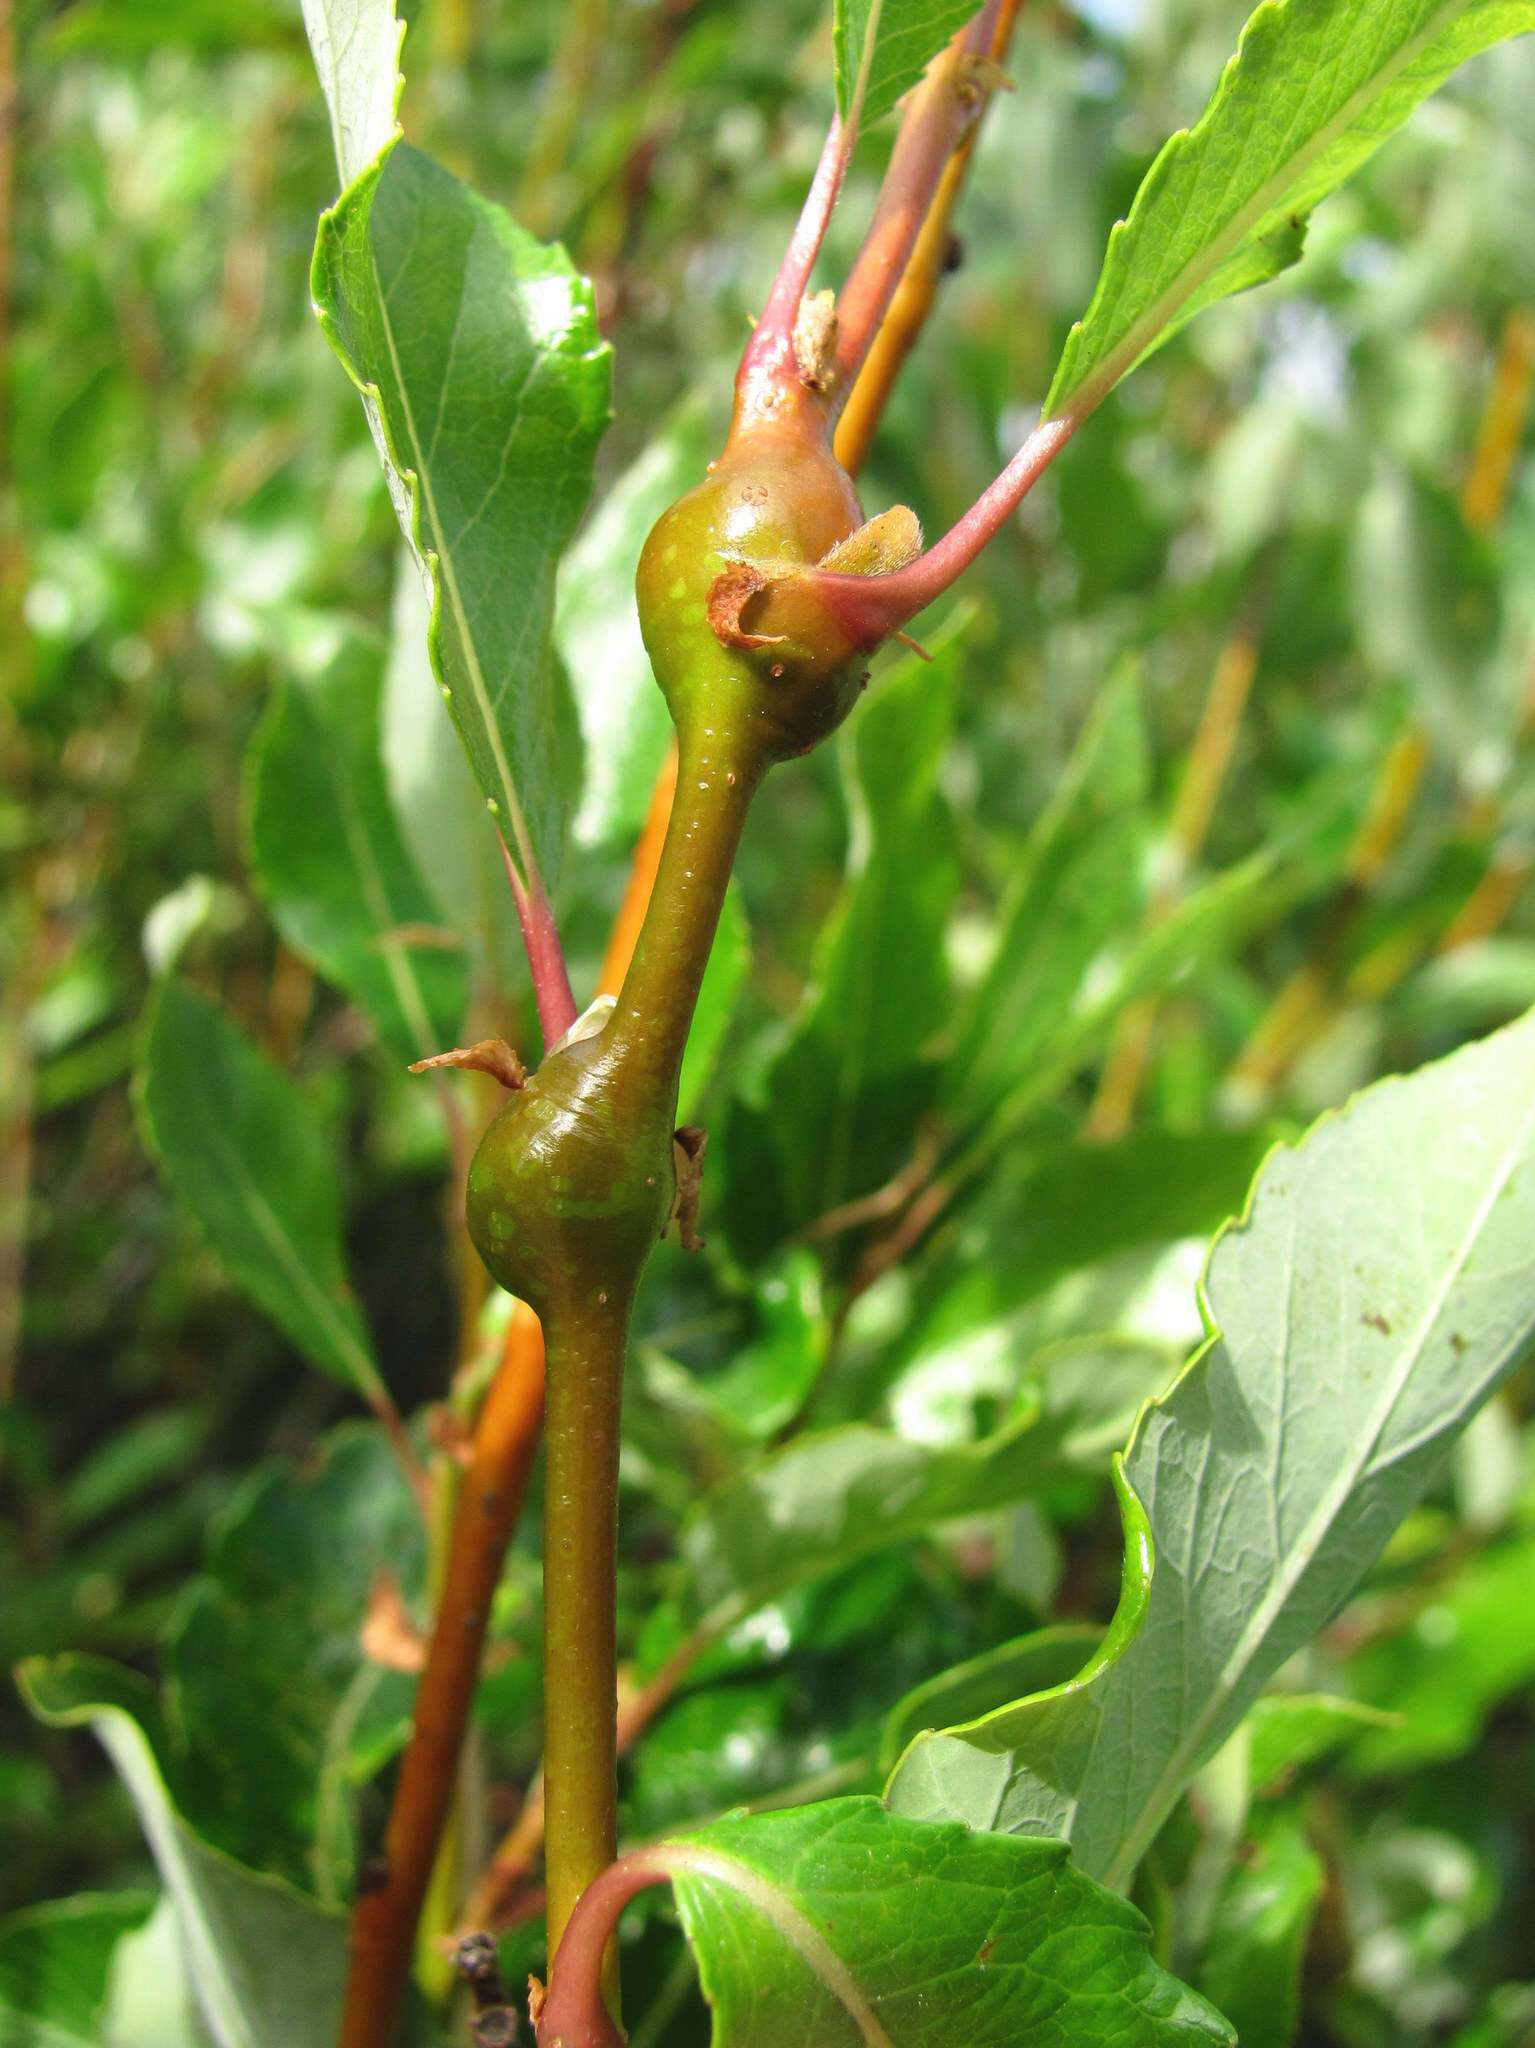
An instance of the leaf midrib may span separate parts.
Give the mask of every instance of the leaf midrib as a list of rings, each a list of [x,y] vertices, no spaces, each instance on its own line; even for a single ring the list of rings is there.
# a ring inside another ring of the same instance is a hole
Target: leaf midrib
[[[1050,418],[1085,419],[1130,368],[1186,301],[1216,272],[1263,216],[1282,201],[1283,195],[1349,128],[1361,112],[1379,97],[1465,7],[1467,0],[1445,0],[1418,33],[1400,45],[1396,53],[1263,185],[1133,324],[1117,346],[1064,397]],[[1185,147],[1197,131],[1185,131]]]
[[[895,2048],[845,1962],[817,1929],[783,1892],[751,1867],[725,1854],[680,1843],[665,1843],[659,1853],[670,1875],[680,1874],[718,1883],[742,1896],[765,1917],[822,1985],[838,2000],[867,2048]]]
[[[229,1141],[215,1117],[205,1120],[205,1135],[232,1170],[231,1176],[242,1192],[254,1222],[300,1294],[309,1303],[356,1378],[358,1386],[369,1399],[376,1399],[385,1391],[376,1368],[309,1269],[296,1248],[291,1237],[255,1182],[242,1153]]]
[[[133,1796],[137,1785],[159,1784],[162,1800],[134,1797],[139,1819],[175,1903],[181,1934],[200,1960],[191,1967],[199,2003],[222,2048],[258,2048],[201,1900],[198,1887],[190,1869],[158,1767],[144,1735],[124,1710],[113,1707],[91,1715],[95,1732]]]
[[[529,885],[538,871],[528,829],[518,798],[459,587],[452,552],[445,535],[433,491],[429,465],[423,452],[370,235],[367,239],[368,261],[381,323],[415,465],[414,475],[434,536],[433,554],[441,570],[444,590],[450,602],[475,697],[508,813],[508,821],[523,871],[522,881]]]

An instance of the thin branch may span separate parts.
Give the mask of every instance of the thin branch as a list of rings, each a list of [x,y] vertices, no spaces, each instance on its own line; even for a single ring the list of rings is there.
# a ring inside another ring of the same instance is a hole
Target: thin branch
[[[385,1837],[382,1875],[375,1883],[361,1882],[353,1914],[350,1963],[338,2048],[389,2048],[410,1970],[415,1931],[453,1795],[464,1731],[479,1671],[492,1601],[527,1486],[543,1416],[543,1341],[537,1318],[519,1302],[509,1323],[502,1362],[477,1425],[471,1459],[457,1495],[442,1592],[415,1706],[412,1734],[401,1767]]]
[[[837,458],[849,475],[858,475],[897,377],[932,311],[941,279],[949,267],[952,242],[950,225],[995,79],[976,80],[977,103],[967,131],[948,159],[904,269],[845,400],[834,443]],[[1002,0],[987,54],[994,67],[1004,60],[1022,0]]]
[[[838,328],[833,409],[850,391],[908,264],[948,163],[975,124],[986,103],[986,73],[976,65],[990,54],[1004,0],[992,0],[941,52],[909,95],[900,129],[870,226],[837,302]]]
[[[460,1933],[483,1928],[501,1932],[523,1918],[525,1881],[537,1863],[542,1850],[544,1822],[543,1780],[541,1771],[531,1781],[519,1815],[494,1852],[465,1906]],[[728,1603],[706,1617],[642,1685],[620,1697],[616,1725],[616,1753],[624,1754],[666,1706],[698,1659],[742,1617],[734,1604]]]
[[[663,1847],[638,1851],[608,1866],[586,1889],[568,1923],[551,1967],[549,1997],[539,2000],[534,2015],[538,2041],[565,2048],[623,2048],[623,2037],[608,2011],[601,1992],[603,1963],[623,1908],[641,1889],[670,1880]]]
[[[518,190],[517,213],[541,237],[554,233],[565,214],[558,188],[579,120],[591,96],[591,82],[607,38],[609,0],[575,0],[566,12],[563,34],[549,70],[545,93]]]
[[[565,1035],[578,1015],[555,918],[537,869],[530,869],[530,879],[525,885],[503,837],[500,844],[530,966],[542,1034],[546,1048]]]
[[[627,972],[648,907],[659,864],[676,787],[678,758],[676,742],[672,739],[654,785],[642,831],[635,850],[624,897],[612,926],[598,982],[597,993],[617,995]]]
[[[1187,875],[1200,856],[1226,774],[1257,665],[1255,621],[1248,615],[1236,626],[1221,647],[1166,835],[1169,869],[1148,903],[1144,924],[1148,930],[1167,921],[1183,896]],[[1147,996],[1127,1007],[1116,1026],[1084,1132],[1091,1140],[1110,1141],[1124,1136],[1129,1127],[1149,1056],[1158,1006],[1156,996]]]
[[[1514,466],[1521,445],[1535,379],[1535,316],[1523,308],[1512,308],[1505,318],[1483,417],[1462,493],[1462,510],[1467,523],[1476,532],[1487,533],[1496,526],[1505,508]]]
[[[741,359],[736,380],[736,420],[771,419],[782,414],[786,395],[802,391],[807,401],[811,396],[801,383],[794,348],[794,333],[800,305],[846,172],[852,138],[838,115],[834,115],[800,216],[766,302]]]
[[[1089,414],[1069,409],[1065,414],[1037,425],[1006,469],[938,543],[902,570],[865,576],[809,571],[807,577],[855,646],[873,649],[929,605],[949,587],[995,535]]]

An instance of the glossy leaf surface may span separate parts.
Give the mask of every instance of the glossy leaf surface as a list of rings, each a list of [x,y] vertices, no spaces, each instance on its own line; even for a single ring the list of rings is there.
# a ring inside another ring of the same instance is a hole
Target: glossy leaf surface
[[[1232,2039],[1219,2014],[1152,1962],[1142,1916],[1071,1868],[1063,1846],[912,1825],[885,1812],[873,1798],[851,1798],[707,1827],[662,1850],[714,2018],[714,2048],[764,2048],[794,2038],[829,2048],[942,2048],[959,2039],[976,2048],[1030,2041],[1137,2048]]]

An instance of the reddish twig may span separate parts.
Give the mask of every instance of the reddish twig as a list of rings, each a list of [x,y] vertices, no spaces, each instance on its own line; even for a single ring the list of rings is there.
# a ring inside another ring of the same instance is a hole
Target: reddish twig
[[[537,869],[530,869],[528,881],[524,881],[503,838],[499,841],[532,974],[536,1005],[546,1048],[562,1037],[576,1019],[577,1011],[554,915]]]
[[[837,302],[836,388],[846,399],[905,272],[948,163],[984,109],[987,94],[976,64],[989,57],[1004,0],[991,0],[931,64],[921,81],[912,89],[870,227]]]
[[[560,2048],[622,2048],[623,2037],[608,2010],[601,1991],[603,1961],[622,1910],[643,1888],[670,1881],[664,1847],[638,1851],[609,1866],[584,1892],[569,1921],[552,1965],[548,1997],[536,1996],[530,2003],[539,2043]]]
[[[788,398],[803,391],[793,343],[800,306],[845,175],[856,127],[834,115],[795,229],[753,333],[743,353],[736,380],[736,419],[781,418]]]

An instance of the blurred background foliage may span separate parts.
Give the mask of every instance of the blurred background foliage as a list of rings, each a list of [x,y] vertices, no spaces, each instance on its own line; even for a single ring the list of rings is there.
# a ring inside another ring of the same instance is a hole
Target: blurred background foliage
[[[1059,1622],[1063,1676],[1112,1607],[1121,1545],[1104,1473],[1131,1411],[1195,1340],[1198,1253],[1268,1145],[1381,1072],[1409,1068],[1535,1003],[1535,470],[1527,424],[1535,346],[1535,43],[1471,65],[1318,217],[1301,267],[1189,328],[1114,395],[967,578],[930,670],[886,662],[843,743],[776,774],[748,832],[696,1114],[711,1127],[703,1261],[663,1250],[648,1277],[629,1399],[621,1627],[641,1674],[661,1668],[711,1588],[749,1615],[698,1661],[625,1766],[628,1835],[751,1800],[873,1786],[901,1695],[960,1666],[923,1726],[1011,1695],[969,1659]],[[306,300],[315,215],[335,190],[328,130],[291,0],[19,0],[8,26],[16,109],[0,308],[6,364],[0,942],[0,1637],[5,1653],[99,1651],[162,1679],[185,1731],[174,1793],[212,1840],[335,1901],[373,1830],[410,1689],[355,1640],[380,1543],[414,1603],[422,1566],[378,1448],[353,1412],[232,1282],[145,1155],[130,1085],[154,983],[175,966],[292,1077],[341,1164],[347,1264],[388,1385],[407,1414],[443,1397],[483,1311],[450,1220],[451,1122],[264,909],[251,858],[252,747],[304,645],[353,623],[420,683],[419,626],[375,452]],[[1399,1714],[1279,1732],[1238,1802],[1196,1787],[1140,1882],[1165,1953],[1265,2042],[1298,1996],[1302,2039],[1354,2048],[1514,2048],[1535,2039],[1535,1482],[1527,1375],[1476,1423],[1447,1483],[1400,1533],[1367,1590],[1283,1682]],[[829,108],[829,30],[817,0],[430,0],[408,7],[406,133],[570,252],[594,281],[617,379],[594,516],[568,567],[559,638],[594,749],[558,895],[579,998],[590,991],[664,738],[655,707],[619,688],[636,660],[627,586],[643,529],[720,437],[734,361],[797,209]],[[867,503],[912,502],[935,533],[967,505],[1025,433],[1116,218],[1162,137],[1201,107],[1243,16],[1231,0],[1031,0],[973,166],[953,267],[864,473]],[[733,1529],[729,1480],[789,1430],[854,1422],[935,1460],[912,1542],[873,1550],[853,1524],[754,1598],[751,1528]],[[11,1693],[0,1704],[0,1907],[151,1880],[133,1813],[92,1743],[35,1727]],[[385,712],[405,836],[469,942],[473,1020],[532,1051],[536,1028],[505,904],[463,893],[485,848],[412,836],[407,767],[443,753]],[[523,1530],[478,1711],[491,1824],[510,1819],[537,1754],[537,1545]],[[1143,937],[1229,874],[1247,877],[1190,968],[1065,1044]],[[664,1906],[652,1909],[627,1976],[646,2042],[701,2024]],[[1063,1415],[1059,1468],[1021,1500],[1006,1463],[1009,1422],[1030,1387]],[[855,248],[892,135],[867,137],[823,263],[833,280]],[[1099,807],[1024,853],[1082,745],[1094,755]],[[907,1245],[865,1197],[927,1189],[941,1158],[943,1199]],[[313,1788],[346,1698],[345,1770]]]

